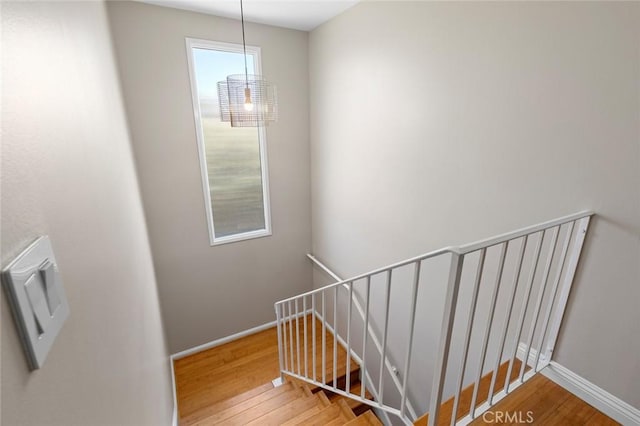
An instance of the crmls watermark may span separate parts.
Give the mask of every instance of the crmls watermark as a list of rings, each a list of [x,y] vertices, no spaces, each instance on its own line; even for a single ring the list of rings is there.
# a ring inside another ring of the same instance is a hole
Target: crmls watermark
[[[488,411],[483,414],[482,418],[485,423],[510,424],[531,424],[534,422],[533,411],[528,411],[524,412],[520,411],[507,412],[501,411]]]

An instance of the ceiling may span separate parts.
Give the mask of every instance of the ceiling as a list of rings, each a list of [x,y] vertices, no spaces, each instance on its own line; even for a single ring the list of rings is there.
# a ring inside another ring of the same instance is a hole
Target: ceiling
[[[243,0],[245,21],[252,22],[306,31],[311,30],[341,13],[361,0]],[[195,0],[137,0],[146,3],[193,11],[231,18],[240,19],[240,1],[228,0],[215,0],[211,1]]]

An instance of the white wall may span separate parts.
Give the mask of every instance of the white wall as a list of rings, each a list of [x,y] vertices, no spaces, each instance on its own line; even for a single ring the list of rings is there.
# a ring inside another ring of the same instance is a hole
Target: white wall
[[[313,31],[310,36],[310,100],[312,172],[313,252],[344,277],[441,247],[465,243],[585,209],[594,209],[598,215],[590,228],[557,349],[555,360],[636,407],[640,407],[638,314],[637,303],[640,298],[640,52],[640,6],[636,3],[551,3],[377,2],[361,3]]]
[[[30,372],[3,292],[2,297],[2,423],[7,426],[76,425],[166,425],[171,423],[172,401],[168,357],[161,319],[153,266],[112,50],[104,4],[99,2],[2,2],[2,218],[1,262],[4,266],[39,235],[49,234],[59,263],[71,313],[41,370]]]
[[[267,127],[267,147],[273,236],[211,247],[209,243],[188,71],[185,37],[237,43],[241,42],[241,30],[239,21],[133,2],[119,1],[107,3],[131,130],[132,140],[158,280],[164,318],[171,351],[176,352],[243,330],[275,320],[273,302],[311,289],[311,267],[305,256],[311,245],[308,122],[308,88],[307,33],[256,24],[246,24],[247,44],[261,46],[263,74],[277,85],[279,100],[279,122]]]

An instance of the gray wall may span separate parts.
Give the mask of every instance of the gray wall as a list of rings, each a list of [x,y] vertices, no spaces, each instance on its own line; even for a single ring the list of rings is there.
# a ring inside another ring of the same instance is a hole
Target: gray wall
[[[310,99],[312,172],[313,252],[344,277],[441,247],[465,243],[585,209],[594,209],[598,215],[590,229],[554,359],[634,406],[640,406],[640,376],[637,302],[640,298],[640,70],[640,4],[634,3],[457,3],[395,2],[363,2],[310,33]]]
[[[311,268],[305,255],[311,247],[308,121],[308,80],[307,33],[255,24],[246,24],[247,43],[262,47],[263,74],[277,85],[280,104],[280,122],[267,128],[267,143],[273,236],[212,247],[209,243],[203,198],[185,44],[185,36],[227,42],[241,43],[240,21],[125,1],[107,3],[115,44],[154,259],[165,323],[171,351],[176,352],[274,320],[273,302],[311,288]]]
[[[3,292],[2,297],[2,423],[7,426],[76,425],[167,425],[171,423],[172,402],[168,355],[162,325],[153,266],[112,50],[104,4],[99,2],[2,3],[2,170],[1,259],[3,267],[39,235],[49,234],[61,271],[71,313],[41,370],[30,372]]]

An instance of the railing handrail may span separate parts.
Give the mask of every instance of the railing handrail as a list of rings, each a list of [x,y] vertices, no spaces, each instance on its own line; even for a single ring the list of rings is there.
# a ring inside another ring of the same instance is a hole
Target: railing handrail
[[[311,254],[307,254],[307,257],[317,266],[334,279],[339,282],[344,281],[339,276],[317,258]],[[384,361],[385,366],[389,374],[392,381],[400,393],[401,391],[402,385],[393,371],[393,366],[387,355]],[[382,354],[382,345],[374,331],[371,324],[367,324],[367,327],[365,331],[371,338],[371,342],[379,353]],[[366,315],[356,296],[353,299],[353,304],[360,316],[364,319]],[[407,408],[411,415],[416,417],[416,412],[410,400],[407,400]],[[356,360],[357,354],[352,353],[352,357]],[[348,285],[344,284],[343,285],[348,289]],[[364,373],[368,375],[368,371]]]
[[[314,294],[319,293],[331,288],[339,286],[368,277],[369,276],[376,275],[400,267],[440,255],[448,253],[456,252],[456,248],[448,247],[446,248],[437,250],[399,262],[377,269],[365,273],[322,287],[275,302],[276,305]]]
[[[458,374],[453,413],[457,413],[465,371],[471,362],[475,368],[475,382],[468,417],[472,420],[548,364],[553,350],[589,223],[595,213],[587,210],[550,220],[468,244],[443,248],[404,260],[344,280],[310,254],[306,255],[337,282],[276,302],[275,306],[278,325],[278,343],[281,376],[290,375],[316,384],[316,317],[322,318],[322,381],[320,387],[364,401],[364,389],[356,394],[350,391],[350,363],[353,352],[351,326],[354,306],[365,322],[362,345],[361,373],[365,376],[362,390],[370,382],[365,355],[369,336],[381,355],[379,370],[379,394],[375,396],[376,402],[366,403],[398,416],[407,426],[417,417],[408,400],[411,359],[416,321],[416,309],[422,261],[450,253],[450,262],[439,344],[433,372],[431,394],[429,403],[429,426],[434,426],[439,419],[444,393],[455,319],[459,309],[458,298],[465,256],[479,254],[472,294],[471,309],[467,322],[463,356]],[[397,269],[411,265],[414,269],[412,279],[410,317],[402,379],[395,377],[395,370],[387,356],[392,276]],[[496,375],[490,380],[488,403],[476,406],[478,389],[486,366],[492,366],[495,374],[503,364],[505,347],[509,326],[517,319],[513,316],[519,284],[527,286],[522,291],[517,332],[510,340],[507,378],[502,391],[495,395]],[[500,248],[498,267],[491,279],[495,284],[482,289],[492,292],[485,327],[475,331],[476,305],[485,266],[485,253],[493,248]],[[370,293],[372,277],[386,275],[386,294],[382,345],[378,340],[369,322]],[[346,343],[338,335],[338,292],[341,286],[349,291],[346,319],[342,322],[346,327]],[[383,399],[383,380],[385,367],[389,370],[400,393],[399,408],[396,401],[386,404]],[[308,375],[307,344],[307,300],[310,296],[312,311],[313,379]],[[333,335],[333,386],[329,385],[326,378],[326,329]],[[344,387],[337,387],[337,351],[338,341],[345,348],[347,356]],[[484,336],[480,352],[473,360],[469,360],[469,344],[473,331]],[[519,253],[512,277],[505,277],[504,270],[510,247],[517,247]],[[506,295],[508,305],[503,322],[495,321],[496,304],[502,294]],[[526,279],[521,280],[520,275],[530,239],[536,242],[535,249],[526,256],[526,262],[533,262]],[[521,334],[527,314],[532,319],[527,324],[528,331],[524,355],[518,356]],[[494,328],[500,337],[496,353],[488,358],[487,350]],[[522,358],[519,378],[510,383],[512,367],[516,364],[516,357]],[[325,295],[331,292],[333,320],[327,321]],[[364,285],[364,310],[355,295],[355,285]],[[304,316],[302,336],[299,327],[299,302],[301,298]],[[542,245],[546,243],[544,268],[538,269]],[[537,353],[531,371],[525,372],[532,352]],[[301,371],[301,339],[304,346],[304,377]],[[534,284],[540,288],[531,305],[530,297]],[[321,315],[317,312],[316,295],[321,295]],[[467,424],[466,419],[458,423],[454,414],[450,424]],[[287,345],[290,353],[291,369],[287,366]],[[540,337],[534,342],[538,324],[541,328]],[[538,365],[538,359],[545,359],[546,364]],[[557,265],[551,275],[553,262]],[[298,356],[294,358],[294,345]],[[295,321],[295,345],[293,337]],[[294,368],[297,359],[297,374]]]
[[[457,247],[457,252],[460,254],[467,254],[481,249],[482,248],[487,248],[507,241],[512,240],[547,229],[558,226],[581,219],[588,216],[592,216],[596,213],[590,210],[586,210],[580,212],[526,227],[475,242]]]
[[[580,212],[555,219],[543,222],[516,230],[460,246],[450,246],[423,254],[354,276],[329,285],[300,294],[275,302],[276,306],[296,299],[325,291],[331,288],[339,286],[371,276],[379,274],[394,269],[441,255],[449,253],[461,255],[470,253],[478,250],[484,247],[489,247],[533,233],[556,226],[560,225],[594,215],[594,211],[586,210]]]

